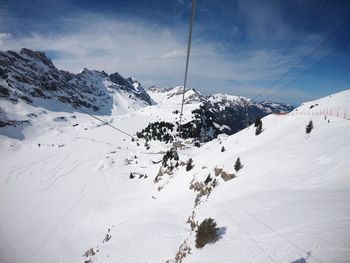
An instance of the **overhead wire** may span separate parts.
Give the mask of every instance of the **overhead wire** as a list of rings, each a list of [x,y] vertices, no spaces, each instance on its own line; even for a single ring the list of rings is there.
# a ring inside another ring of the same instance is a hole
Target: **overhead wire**
[[[184,79],[184,83],[182,95],[181,109],[180,111],[179,130],[179,137],[181,136],[182,126],[183,111],[185,94],[186,93],[187,81],[188,70],[190,54],[192,37],[193,26],[194,22],[196,7],[196,0],[192,0],[192,10],[191,14],[189,30],[188,39],[187,53],[186,62]]]
[[[320,263],[322,263],[323,262],[314,256],[308,251],[302,248],[288,238],[286,237],[263,221],[247,210],[234,201],[231,202],[236,206],[236,207],[242,211],[247,215],[264,226],[272,232],[274,233],[284,240],[292,246],[297,249],[309,255],[309,257],[311,257],[316,261]]]
[[[231,219],[244,234],[260,249],[266,256],[269,260],[273,262],[278,262],[260,245],[257,241],[257,240],[252,237],[242,226],[239,222],[232,217],[222,206],[221,208]]]
[[[283,79],[287,76],[299,66],[312,56],[314,53],[324,47],[324,45],[340,31],[347,23],[350,19],[347,19],[342,23],[329,35],[309,52],[305,55],[294,65],[288,70],[270,84],[268,86],[264,87],[262,91],[256,95],[254,97],[254,101],[257,101],[258,98],[265,94],[266,94],[266,92],[277,84]]]
[[[268,96],[271,98],[282,90],[288,87],[303,76],[309,72],[315,67],[319,65],[327,59],[342,47],[346,45],[350,40],[350,38],[348,38],[340,44],[328,53],[318,61],[315,63],[311,65],[306,69],[300,73],[294,78],[284,85],[276,89],[277,90]]]
[[[113,129],[135,140],[136,141],[141,141],[145,143],[149,143],[141,139],[136,137],[128,132],[117,127],[108,122],[103,120],[80,107],[75,106],[77,105],[70,104],[73,108],[86,114],[102,123],[104,125],[108,126]],[[36,83],[40,88],[41,84],[38,81],[26,76],[15,69],[9,66],[6,66],[10,69],[28,81],[29,81]],[[66,85],[74,90],[76,90],[76,88],[72,85],[64,80],[62,80]],[[54,96],[58,96],[57,95],[51,91],[47,89],[44,90]],[[157,150],[162,151],[162,150],[154,146],[148,145],[151,147]]]

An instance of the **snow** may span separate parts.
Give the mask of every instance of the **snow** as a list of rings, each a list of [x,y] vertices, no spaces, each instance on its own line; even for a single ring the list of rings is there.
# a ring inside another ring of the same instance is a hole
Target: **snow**
[[[303,103],[301,107],[293,111],[294,114],[298,113],[302,114],[311,115],[317,115],[315,114],[324,115],[330,115],[346,119],[350,119],[350,107],[349,103],[350,99],[350,94],[349,90],[345,90],[314,101],[308,102]]]
[[[2,103],[1,107],[15,118],[21,119],[29,113],[37,114],[39,118],[30,118],[31,124],[23,130],[23,139],[19,140],[0,135],[1,172],[0,177],[0,261],[4,263],[21,262],[83,262],[90,259],[94,262],[173,262],[180,245],[185,241],[193,250],[182,262],[348,262],[350,255],[350,182],[349,178],[350,162],[350,121],[340,117],[319,115],[270,115],[262,119],[264,131],[255,137],[255,128],[251,126],[231,136],[222,136],[198,148],[188,145],[179,152],[180,161],[186,162],[189,158],[193,158],[194,168],[187,172],[184,166],[179,166],[172,175],[164,175],[159,183],[154,183],[164,152],[169,149],[169,145],[151,141],[149,150],[132,142],[130,138],[80,112],[52,111],[21,102],[17,105]],[[162,95],[150,93],[151,97],[159,104],[128,110],[129,100],[124,100],[112,114],[101,118],[132,134],[144,128],[149,122],[158,120],[175,121],[179,116],[171,112],[179,108],[179,96],[173,96],[166,100]],[[215,220],[222,233],[221,240],[196,250],[194,240],[195,234],[186,222],[194,210],[198,223],[209,216]],[[229,173],[235,173],[237,177],[226,182],[217,176],[219,184],[213,189],[208,198],[203,197],[200,204],[194,208],[196,193],[188,188],[193,181],[203,182],[209,174],[213,177],[215,167],[220,167]],[[350,89],[319,100],[306,103],[297,109],[300,113],[316,103],[326,107],[350,109]],[[196,103],[185,104],[185,118],[189,119],[191,110],[197,107]],[[234,163],[239,156],[244,167],[239,172],[234,172]],[[315,126],[309,135],[305,133],[305,127],[311,118]],[[147,177],[129,179],[130,172],[147,175]],[[98,253],[84,258],[83,254],[92,248]],[[54,122],[55,117],[67,117],[65,122]],[[107,234],[112,235],[108,241],[103,241]],[[223,145],[227,151],[220,152]]]

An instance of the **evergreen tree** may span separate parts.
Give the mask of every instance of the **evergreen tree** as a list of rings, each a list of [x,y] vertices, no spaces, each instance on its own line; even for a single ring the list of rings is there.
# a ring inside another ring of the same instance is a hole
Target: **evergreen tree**
[[[205,245],[209,243],[213,243],[219,239],[219,237],[217,225],[215,221],[211,218],[206,218],[208,219],[203,220],[201,224],[198,227],[196,233],[196,238],[195,243],[196,248],[201,248],[205,246]]]
[[[238,157],[235,163],[234,168],[237,173],[241,168],[243,168],[243,165],[242,165],[239,157]]]
[[[262,126],[263,125],[260,125],[256,127],[256,129],[255,134],[258,135],[263,131]]]
[[[311,119],[310,121],[306,127],[306,133],[308,134],[312,131],[313,127],[313,123]]]
[[[221,151],[222,152],[224,152],[226,150],[224,146],[222,146]]]
[[[194,167],[192,158],[190,158],[187,163],[186,167],[186,171],[189,171]]]
[[[262,124],[263,126],[261,119],[259,115],[256,117],[255,123],[254,127],[255,125],[256,129],[255,134],[258,135],[263,131]]]
[[[262,126],[262,123],[261,118],[258,114],[255,121],[255,126],[254,124],[255,127]]]
[[[209,174],[204,182],[206,185],[210,182],[212,181],[212,179],[210,175],[211,174]]]

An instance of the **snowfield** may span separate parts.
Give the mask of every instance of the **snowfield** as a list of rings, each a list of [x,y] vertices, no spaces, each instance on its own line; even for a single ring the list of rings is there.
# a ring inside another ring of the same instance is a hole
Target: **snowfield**
[[[39,118],[32,118],[32,125],[22,129],[22,141],[0,134],[1,171],[0,178],[0,263],[32,262],[86,262],[103,263],[114,262],[137,263],[176,262],[175,256],[186,247],[192,248],[181,262],[282,262],[291,263],[320,262],[347,263],[350,258],[350,121],[346,114],[350,109],[350,89],[303,105],[296,110],[306,112],[313,104],[336,111],[344,108],[345,118],[321,114],[304,114],[270,115],[262,119],[264,131],[256,137],[254,125],[230,136],[224,135],[198,148],[188,144],[178,152],[180,161],[186,163],[189,158],[193,158],[194,168],[187,172],[184,165],[179,165],[171,175],[164,174],[158,183],[153,182],[160,168],[163,155],[172,145],[151,141],[150,149],[131,141],[130,137],[102,124],[88,115],[77,112],[50,111],[32,107],[20,102],[12,112],[15,116],[35,113]],[[159,120],[176,121],[179,116],[171,112],[178,109],[178,101],[174,96],[172,104],[167,103],[138,108],[125,113],[100,117],[128,133],[135,134],[150,122]],[[198,250],[195,246],[195,233],[186,222],[191,215],[198,224],[208,217],[214,218],[220,230],[221,239]],[[218,181],[209,194],[201,197],[190,186],[196,182],[203,183],[209,174]],[[191,119],[190,111],[198,106],[196,101],[185,105],[185,119]],[[236,177],[227,181],[215,173],[220,169]],[[238,156],[244,167],[236,173],[233,167]],[[315,128],[307,135],[305,128],[311,119]],[[10,113],[11,104],[2,103],[1,108]],[[18,130],[7,126],[7,134]],[[165,99],[159,95],[154,101]]]

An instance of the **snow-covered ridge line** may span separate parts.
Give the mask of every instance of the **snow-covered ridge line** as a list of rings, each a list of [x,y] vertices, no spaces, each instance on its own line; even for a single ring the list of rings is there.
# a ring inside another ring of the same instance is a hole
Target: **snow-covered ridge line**
[[[34,51],[24,48],[18,53],[11,51],[4,52],[0,50],[0,99],[9,101],[14,104],[23,101],[36,107],[40,106],[53,110],[57,110],[57,102],[83,108],[83,109],[99,115],[110,115],[113,109],[118,109],[122,112],[128,111],[152,104],[153,102],[147,93],[139,82],[131,78],[124,78],[117,72],[109,75],[103,71],[89,70],[85,67],[80,73],[75,74],[62,70],[58,70],[44,52]]]
[[[201,141],[209,141],[223,133],[230,135],[235,133],[245,128],[255,121],[258,116],[262,117],[274,113],[287,113],[294,109],[294,106],[268,101],[258,103],[249,98],[225,94],[216,94],[205,96],[194,89],[188,89],[185,94],[185,100],[186,120],[184,123],[184,132],[183,136],[186,138],[196,138]],[[171,88],[153,87],[146,89],[152,98],[158,103],[159,107],[166,107],[175,109],[179,109],[182,101],[183,86],[179,86]]]
[[[289,112],[294,109],[293,105],[280,103],[267,100],[259,103],[254,101],[250,98],[239,96],[221,93],[217,93],[205,96],[198,91],[190,87],[185,93],[185,104],[196,103],[200,102],[209,103],[213,105],[218,105],[222,108],[235,105],[236,106],[245,107],[254,106],[262,109],[263,108],[271,113],[278,112]],[[161,87],[153,86],[145,89],[157,103],[181,103],[182,96],[183,90],[183,86],[167,87]]]

